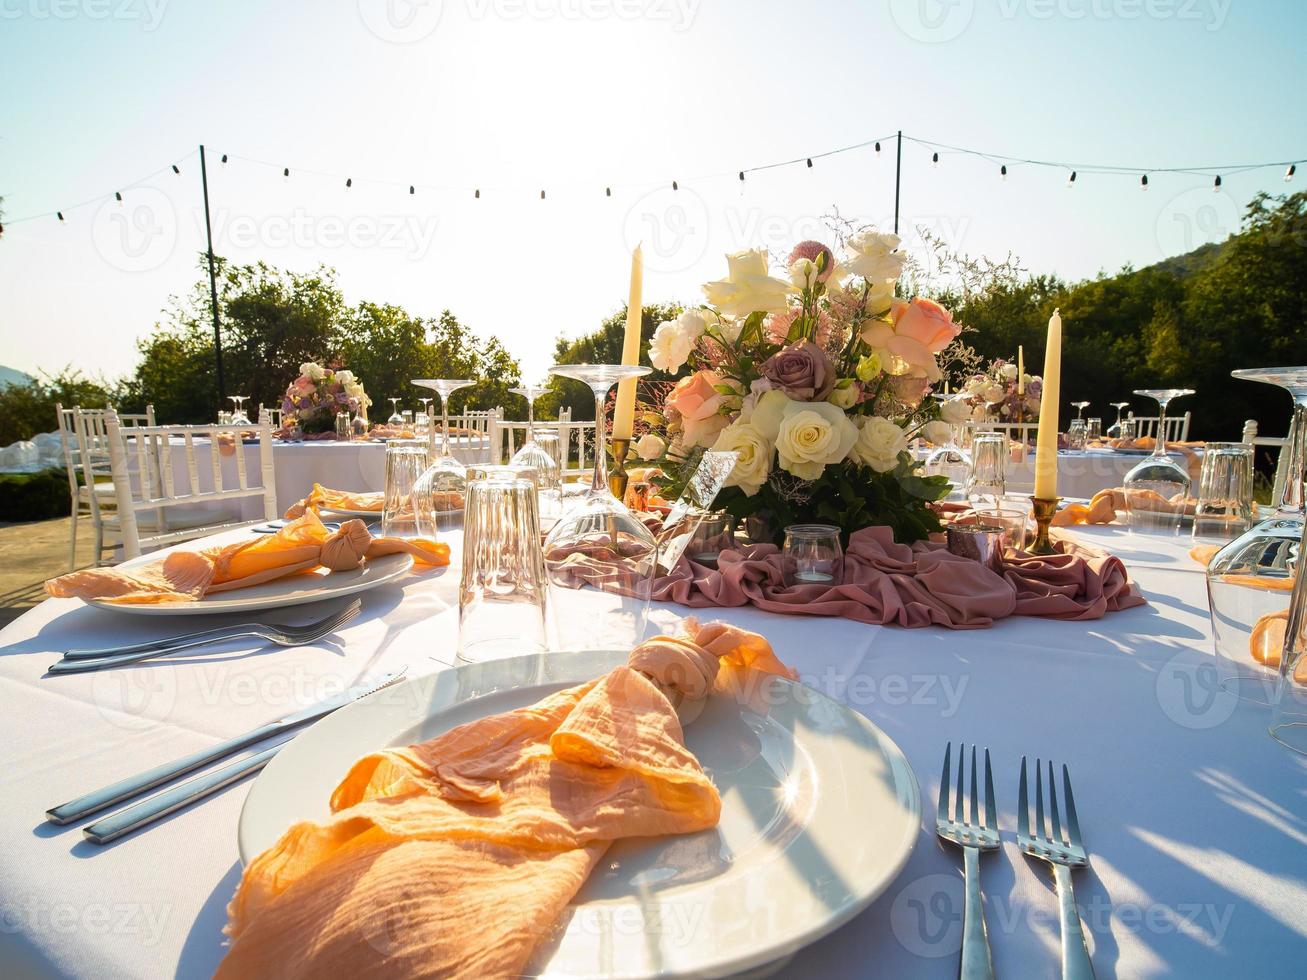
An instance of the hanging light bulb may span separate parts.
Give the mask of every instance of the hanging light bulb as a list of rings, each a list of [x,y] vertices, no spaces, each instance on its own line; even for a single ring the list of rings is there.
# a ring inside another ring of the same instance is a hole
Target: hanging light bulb
[[[605,190],[606,197],[611,198],[612,194],[611,187],[606,187]]]
[[[415,193],[415,186],[413,185],[409,185],[409,193],[412,197]]]
[[[1140,179],[1141,188],[1143,191],[1147,191],[1149,184],[1148,174],[1143,174]]]
[[[1075,182],[1077,178],[1077,171],[1072,170],[1069,175],[1067,183],[1067,188],[1073,187]]]
[[[543,188],[540,192],[540,199],[545,201],[546,197],[546,192]]]
[[[475,192],[475,199],[479,200],[481,196],[481,192],[480,189],[476,189]]]
[[[65,219],[62,211],[57,211],[56,213],[58,221],[62,223]]]
[[[288,167],[283,169],[283,177],[286,181],[289,177],[289,171]]]
[[[811,158],[807,158],[806,162],[807,168],[811,169],[813,166],[813,162]]]
[[[115,199],[120,208],[123,204],[123,196],[121,192],[115,192]]]
[[[932,153],[932,166],[938,166],[939,160],[939,155],[937,151]]]
[[[738,174],[738,178],[740,182],[745,182],[745,173],[742,169]]]
[[[1283,179],[1286,183],[1292,180],[1296,172],[1296,164],[1290,164],[1285,173]]]
[[[675,180],[673,180],[672,184],[672,188],[675,192],[679,190],[678,182]]]
[[[876,154],[879,154],[881,151],[881,145],[879,141],[875,141],[874,148]]]
[[[1219,192],[1221,188],[1222,184],[1222,179],[1220,175],[1216,175],[1213,184],[1213,192]]]
[[[172,164],[171,168],[174,174],[180,174],[181,172],[177,164]]]
[[[1006,164],[1002,164],[1000,170],[1000,175],[1002,180],[1006,181],[1008,173]]]
[[[221,157],[221,163],[225,165],[228,161],[228,154],[224,153]]]
[[[352,187],[352,178],[348,177],[345,183],[346,190]]]

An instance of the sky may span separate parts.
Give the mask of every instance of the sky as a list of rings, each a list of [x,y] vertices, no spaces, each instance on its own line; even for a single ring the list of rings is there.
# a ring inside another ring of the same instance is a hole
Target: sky
[[[126,375],[171,295],[188,293],[201,275],[204,221],[197,146],[206,144],[215,251],[231,259],[303,270],[332,265],[347,299],[398,303],[419,316],[450,310],[479,333],[499,336],[533,378],[544,375],[557,338],[586,334],[625,303],[631,249],[643,241],[646,302],[699,300],[699,284],[726,275],[725,252],[763,246],[781,258],[801,238],[832,238],[821,218],[831,212],[888,230],[894,218],[895,132],[917,139],[903,142],[900,228],[906,249],[919,250],[922,228],[969,256],[1017,256],[1028,270],[1074,279],[1154,262],[1232,233],[1253,193],[1299,189],[1307,171],[1286,186],[1282,166],[1234,174],[1237,165],[1307,157],[1307,101],[1302,98],[1307,3],[1278,0],[586,0],[0,0],[0,191],[5,229],[0,242],[0,363],[31,372],[72,366],[92,375]],[[942,144],[1081,167],[1073,188],[1065,168],[1012,164],[1004,181],[997,160],[950,152]],[[1152,173],[1145,193],[1136,174],[1097,174],[1091,165],[1203,169],[1203,174]],[[883,148],[818,155],[880,138]],[[798,159],[797,163],[736,176],[743,169]]]

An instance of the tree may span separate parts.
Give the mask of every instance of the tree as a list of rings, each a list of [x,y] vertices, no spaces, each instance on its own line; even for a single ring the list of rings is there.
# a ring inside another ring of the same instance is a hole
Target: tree
[[[0,385],[0,446],[6,446],[16,441],[29,439],[35,434],[57,430],[56,404],[64,407],[103,408],[115,403],[117,393],[110,382],[90,380],[69,366],[54,375],[41,374],[25,384]]]

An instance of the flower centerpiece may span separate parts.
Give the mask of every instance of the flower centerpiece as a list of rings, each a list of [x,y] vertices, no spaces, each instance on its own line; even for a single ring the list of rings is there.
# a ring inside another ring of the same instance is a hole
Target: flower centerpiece
[[[329,432],[334,429],[336,416],[342,412],[365,413],[371,402],[362,385],[351,371],[337,367],[329,368],[314,362],[306,362],[300,366],[300,374],[287,388],[281,405],[283,426],[288,428],[296,424],[305,433]]]
[[[1024,374],[1024,393],[1020,390],[1018,365],[998,357],[983,372],[970,376],[962,385],[962,394],[972,411],[974,421],[1033,422],[1038,421],[1043,382],[1041,376]]]
[[[735,451],[739,457],[718,503],[738,517],[759,517],[777,542],[788,524],[813,520],[837,525],[847,534],[870,525],[889,525],[900,542],[915,541],[941,528],[931,503],[949,492],[946,477],[924,477],[908,449],[914,435],[941,442],[970,409],[960,402],[943,405],[925,395],[942,376],[935,357],[961,330],[946,310],[927,298],[896,299],[893,292],[904,263],[897,236],[866,229],[848,238],[839,258],[822,242],[802,241],[789,255],[786,279],[771,275],[764,251],[747,249],[727,256],[728,276],[703,287],[707,303],[657,327],[649,355],[653,366],[674,375],[688,368],[654,410],[644,414],[636,453],[658,466],[665,495],[679,494],[706,449]]]

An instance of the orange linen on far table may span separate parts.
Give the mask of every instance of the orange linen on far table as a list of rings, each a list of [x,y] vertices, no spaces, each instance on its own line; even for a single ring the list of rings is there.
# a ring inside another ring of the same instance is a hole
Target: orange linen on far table
[[[315,483],[309,496],[291,506],[283,516],[288,519],[300,518],[308,509],[346,511],[361,511],[382,513],[384,506],[384,493],[379,491],[375,492],[358,492],[344,491],[327,488]]]

